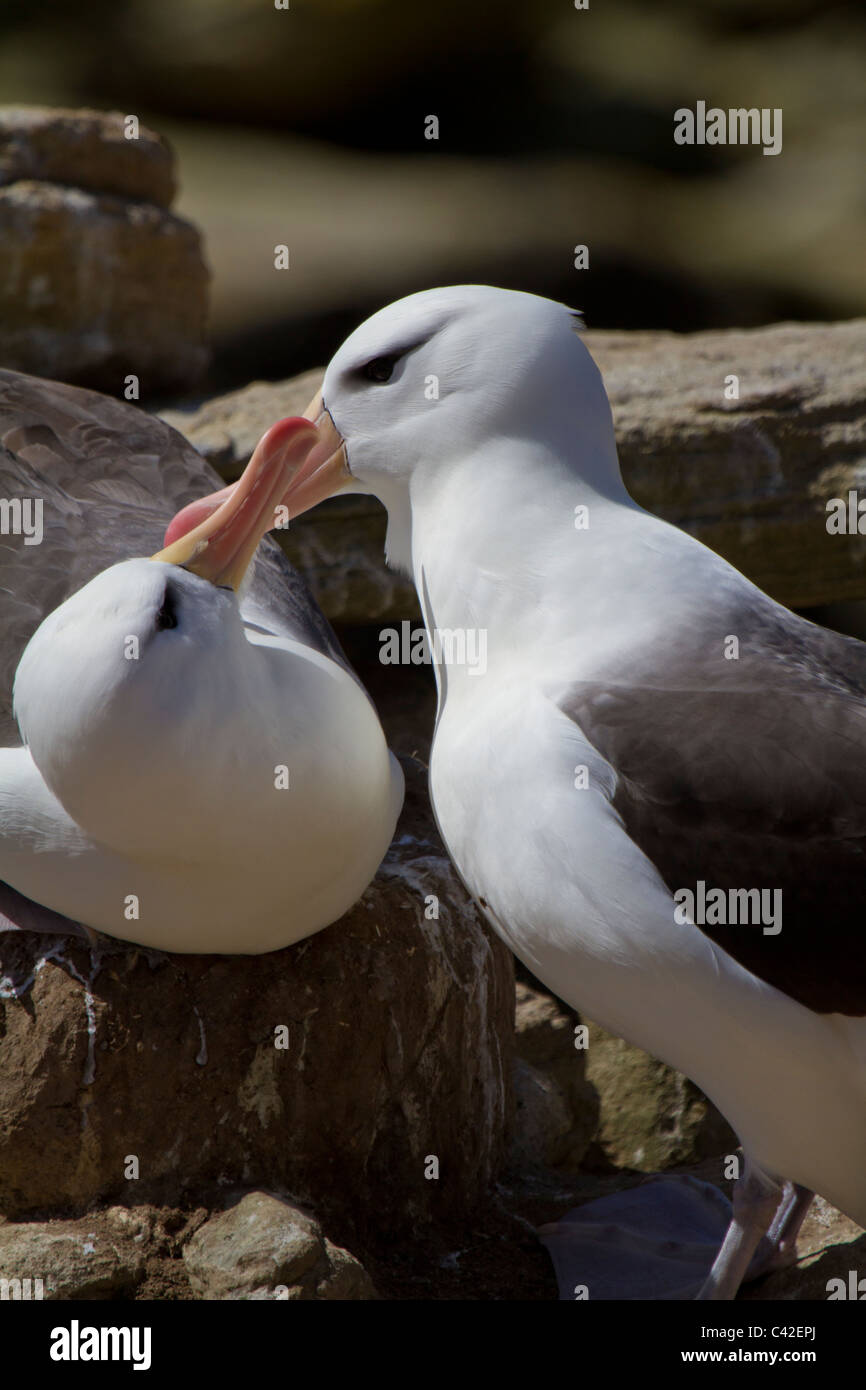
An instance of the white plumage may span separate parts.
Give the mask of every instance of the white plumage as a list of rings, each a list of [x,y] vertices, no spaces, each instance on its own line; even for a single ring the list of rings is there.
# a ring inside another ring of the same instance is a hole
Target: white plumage
[[[209,539],[187,537],[156,559],[128,559],[104,569],[45,618],[23,652],[14,683],[15,712],[24,744],[0,749],[0,879],[34,903],[117,937],[177,952],[261,953],[284,946],[330,924],[355,902],[372,877],[390,842],[402,798],[402,773],[388,751],[374,708],[306,595],[295,591],[289,604],[281,602],[282,566],[239,599],[221,570],[249,557],[269,523],[258,489],[285,485],[286,452],[307,453],[315,431],[300,422],[285,422],[263,440],[245,476],[248,513],[208,521]],[[88,413],[90,435],[101,398],[3,374],[7,419],[15,391],[26,394],[25,424],[6,430],[9,475],[26,466],[28,442],[44,470],[45,420],[34,421],[34,408],[50,418],[58,391]],[[31,604],[39,598],[40,549],[15,550],[9,566]],[[162,531],[171,513],[158,491],[158,453],[142,466]],[[106,558],[124,551],[123,508],[118,531],[90,536]],[[49,513],[59,511],[63,493],[45,470],[37,482]],[[84,456],[75,482],[79,488],[106,463]],[[225,549],[209,578],[195,571],[217,543]],[[129,431],[170,432],[128,410]],[[118,475],[130,461],[120,432],[115,442]],[[107,431],[120,407],[106,401],[100,428]],[[70,543],[55,524],[44,544]],[[58,428],[57,451],[73,446]]]
[[[569,1004],[688,1074],[723,1111],[741,1138],[749,1162],[732,1229],[703,1296],[732,1296],[788,1181],[814,1190],[866,1225],[866,965],[861,926],[866,893],[866,646],[817,628],[783,609],[702,544],[638,508],[620,480],[610,409],[600,376],[565,307],[530,295],[472,286],[424,292],[387,307],[354,332],[331,360],[314,413],[327,411],[343,449],[313,474],[303,468],[285,501],[301,511],[336,489],[374,493],[388,508],[387,556],[413,575],[428,629],[483,629],[487,636],[487,673],[448,661],[437,673],[440,696],[429,781],[437,820],[455,865],[497,930],[530,969]],[[785,924],[776,936],[754,927],[701,928],[676,920],[673,892],[700,879],[723,886],[782,888]],[[729,635],[738,635],[739,660],[724,655]]]

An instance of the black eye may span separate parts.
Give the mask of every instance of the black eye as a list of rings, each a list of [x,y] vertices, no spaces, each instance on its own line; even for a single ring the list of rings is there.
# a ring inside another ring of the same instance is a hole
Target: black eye
[[[362,367],[362,375],[368,380],[378,383],[385,383],[389,381],[393,373],[394,368],[400,356],[395,354],[374,358]]]
[[[156,630],[172,629],[178,627],[177,604],[177,596],[172,584],[166,584],[161,606],[156,615],[155,624]]]

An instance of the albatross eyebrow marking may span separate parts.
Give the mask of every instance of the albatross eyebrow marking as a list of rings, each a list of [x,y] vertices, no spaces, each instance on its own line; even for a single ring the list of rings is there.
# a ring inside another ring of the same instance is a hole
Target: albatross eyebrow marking
[[[433,338],[441,325],[438,325],[424,335],[403,346],[397,346],[392,349],[377,353],[349,370],[349,376],[367,382],[386,384],[391,378],[394,368],[400,361],[423,346]],[[377,375],[377,369],[383,371],[382,375]]]

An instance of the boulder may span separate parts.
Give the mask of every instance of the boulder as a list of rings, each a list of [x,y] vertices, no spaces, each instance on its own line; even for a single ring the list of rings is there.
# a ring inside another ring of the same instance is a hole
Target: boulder
[[[638,503],[686,530],[729,560],[756,584],[790,607],[809,607],[841,599],[866,597],[866,537],[827,534],[827,502],[866,484],[866,319],[832,324],[782,324],[766,328],[692,333],[586,333],[586,340],[603,373],[612,405],[624,480]]]
[[[835,1299],[851,1297],[852,1271],[855,1284],[862,1279],[866,1263],[866,1235],[859,1226],[819,1196],[814,1199],[797,1239],[797,1263],[743,1287],[738,1295],[741,1301],[827,1301],[832,1294]],[[857,1296],[861,1300],[866,1286],[862,1286]]]
[[[735,1151],[739,1142],[721,1114],[690,1080],[653,1057],[592,1023],[587,1023],[588,1047],[574,1047],[580,1017],[539,985],[518,977],[516,985],[515,1044],[515,1087],[516,1115],[510,1155],[512,1162],[527,1168],[539,1165],[573,1174],[579,1167],[607,1171],[614,1167],[654,1173]]]
[[[34,106],[30,107],[0,107],[0,187],[22,180],[34,180],[107,193],[169,209],[176,193],[175,159],[167,140],[141,124],[134,139],[127,136],[127,119],[120,112]]]
[[[377,1296],[366,1270],[349,1252],[332,1244],[322,1233],[319,1223],[306,1211],[272,1194],[256,1191],[247,1194],[227,1210],[211,1217],[195,1232],[182,1253],[193,1292],[198,1298],[212,1300],[244,1299],[325,1300],[368,1300]]]
[[[0,1224],[0,1298],[2,1294],[2,1281],[6,1279],[8,1297],[53,1300],[83,1300],[128,1297],[143,1278],[145,1264],[142,1243],[126,1233],[121,1234],[102,1216],[75,1221],[10,1223]]]
[[[172,1202],[204,1193],[209,1208],[225,1186],[258,1186],[292,1195],[320,1215],[335,1214],[353,1230],[386,1233],[465,1213],[487,1190],[500,1161],[511,1101],[513,980],[511,955],[480,921],[446,858],[431,820],[423,770],[406,763],[407,800],[392,849],[362,900],[333,927],[280,952],[254,957],[171,956],[103,939],[93,952],[64,939],[0,937],[0,1210],[13,1217],[33,1212],[75,1214],[98,1202]]]
[[[540,1164],[575,1171],[583,1160],[599,1127],[599,1102],[596,1090],[586,1079],[585,1051],[575,1048],[575,1026],[579,1021],[576,1015],[556,997],[519,979],[516,983],[515,1042],[515,1092],[516,1114],[511,1150],[512,1162],[529,1167]]]
[[[210,399],[201,404],[161,410],[160,416],[181,433],[211,464],[228,483],[240,477],[258,441],[267,428],[282,416],[301,415],[321,386],[323,369],[315,368],[287,381],[275,382],[255,381],[244,387]]]
[[[612,407],[624,480],[635,499],[647,509],[685,529],[717,551],[766,591],[789,606],[806,607],[866,597],[866,536],[827,533],[827,502],[866,485],[866,319],[830,325],[813,324],[695,333],[588,331],[584,340],[602,370]],[[279,538],[330,619],[344,622],[393,621],[419,611],[411,582],[384,569],[384,510],[373,498],[337,498],[294,522]],[[255,442],[274,419],[302,408],[319,384],[321,371],[279,383],[257,383],[191,411],[164,414],[229,479],[239,475]]]
[[[693,1082],[665,1064],[595,1024],[588,1023],[589,1043],[586,1052],[586,1078],[599,1094],[600,1118],[593,1156],[596,1162],[654,1173],[738,1150],[738,1141],[729,1124]]]
[[[209,278],[197,229],[168,210],[174,188],[174,157],[165,141],[142,126],[136,139],[126,139],[120,113],[0,107],[0,364],[26,372],[96,386],[121,396],[131,375],[138,378],[138,400],[162,391],[187,389],[202,373],[208,359],[205,337]]]

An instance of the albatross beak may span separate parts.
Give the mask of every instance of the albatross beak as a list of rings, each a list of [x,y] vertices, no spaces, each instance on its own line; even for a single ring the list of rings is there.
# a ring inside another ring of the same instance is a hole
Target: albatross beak
[[[319,448],[319,434],[315,425],[307,418],[291,417],[278,422],[267,431],[258,444],[240,480],[233,486],[199,503],[193,503],[175,518],[166,534],[167,546],[150,559],[181,566],[219,586],[238,589],[255,551],[264,534],[277,524],[276,510],[313,453]],[[184,533],[180,517],[195,521],[202,511],[205,517]]]
[[[303,417],[293,417],[279,422],[263,436],[241,479],[223,489],[190,504],[176,514],[165,533],[165,550],[150,558],[183,565],[200,573],[198,557],[207,543],[213,544],[213,528],[207,528],[207,523],[230,519],[229,503],[246,486],[248,491],[256,471],[264,466],[264,460],[274,448],[280,448],[280,431],[304,429],[303,438],[298,432],[286,463],[284,490],[277,502],[285,507],[289,518],[298,516],[352,482],[347,460],[345,445],[323,403],[320,391],[307,408]],[[272,514],[257,537],[278,523]],[[188,544],[186,549],[181,547],[181,539]]]
[[[291,517],[297,517],[347,486],[353,479],[349,469],[345,443],[335,426],[329,411],[324,406],[320,390],[304,411],[304,418],[316,424],[317,440],[293,478],[283,498]]]

